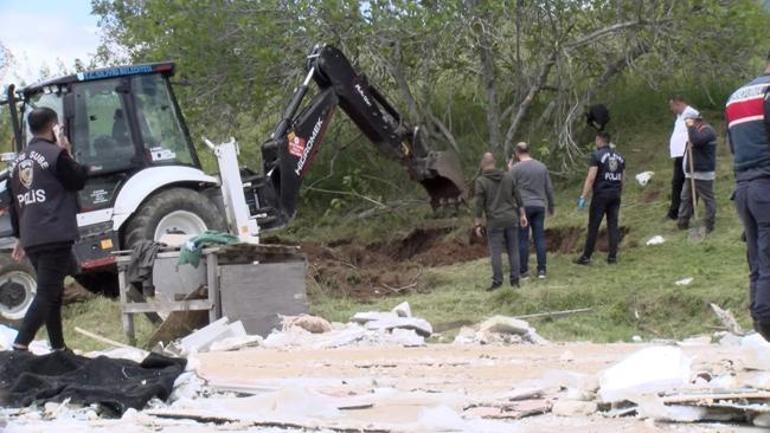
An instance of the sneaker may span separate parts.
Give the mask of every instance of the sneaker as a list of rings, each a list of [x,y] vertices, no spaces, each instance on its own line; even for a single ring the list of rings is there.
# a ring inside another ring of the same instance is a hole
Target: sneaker
[[[524,272],[520,274],[520,280],[525,281],[527,281],[530,277],[528,272]]]
[[[618,263],[618,261],[616,257],[608,257],[607,262],[608,264],[613,265]]]
[[[520,281],[517,277],[517,279],[511,279],[510,283],[512,288],[519,288],[520,286]]]
[[[490,292],[498,289],[502,286],[502,283],[493,283],[485,290]]]
[[[538,271],[538,279],[546,279],[546,272],[545,270],[542,270]]]
[[[573,263],[579,265],[589,265],[591,262],[590,258],[588,258],[584,256],[580,256],[580,257],[574,260]]]

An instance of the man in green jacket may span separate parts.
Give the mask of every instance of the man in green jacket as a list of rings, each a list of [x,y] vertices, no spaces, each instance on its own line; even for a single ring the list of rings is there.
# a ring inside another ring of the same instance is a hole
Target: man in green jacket
[[[480,164],[481,173],[475,181],[475,195],[476,201],[475,218],[475,231],[478,236],[482,236],[484,224],[482,217],[486,216],[487,237],[493,273],[492,284],[487,290],[492,291],[502,286],[502,263],[501,256],[504,247],[507,252],[510,266],[510,281],[512,287],[519,287],[519,268],[518,237],[519,223],[523,227],[527,227],[527,221],[519,191],[510,173],[496,169],[496,160],[492,153],[486,152],[483,157]]]

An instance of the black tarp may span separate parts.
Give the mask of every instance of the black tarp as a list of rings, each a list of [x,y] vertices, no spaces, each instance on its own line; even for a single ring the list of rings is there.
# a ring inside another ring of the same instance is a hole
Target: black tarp
[[[127,360],[103,357],[89,358],[78,356],[70,352],[57,352],[38,357],[29,352],[0,352],[0,405],[7,407],[25,407],[34,403],[61,402],[70,397],[72,403],[84,405],[97,404],[116,415],[121,415],[129,408],[140,410],[155,396],[165,401],[172,391],[174,382],[186,366],[186,359],[170,358],[151,353],[141,364]]]

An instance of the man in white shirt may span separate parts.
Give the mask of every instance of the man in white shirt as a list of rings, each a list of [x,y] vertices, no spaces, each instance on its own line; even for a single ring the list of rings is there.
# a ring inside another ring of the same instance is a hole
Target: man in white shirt
[[[675,116],[674,128],[670,140],[670,156],[673,160],[673,171],[672,180],[671,201],[667,217],[672,220],[677,220],[681,203],[681,194],[685,181],[685,174],[682,165],[688,139],[688,131],[685,122],[685,118],[698,116],[699,112],[688,104],[682,96],[676,95],[669,98],[669,105],[670,109]]]

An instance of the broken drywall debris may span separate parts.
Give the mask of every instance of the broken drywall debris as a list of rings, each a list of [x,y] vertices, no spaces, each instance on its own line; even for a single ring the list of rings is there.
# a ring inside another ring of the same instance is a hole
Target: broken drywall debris
[[[370,329],[354,323],[342,325],[329,332],[321,334],[313,334],[301,328],[291,328],[286,331],[279,331],[275,330],[263,341],[262,346],[270,348],[283,348],[294,347],[326,349],[357,345],[361,346],[396,345],[407,347],[425,346],[425,338],[411,329],[396,328],[392,329]]]
[[[552,405],[551,412],[555,415],[567,417],[580,416],[587,416],[593,414],[598,410],[597,402],[591,401],[556,400]]]
[[[382,312],[371,311],[367,312],[358,312],[351,318],[351,322],[363,325],[370,322],[375,321],[396,319],[400,317],[397,314],[392,312]]]
[[[638,398],[638,405],[635,411],[642,417],[659,421],[682,422],[696,422],[704,420],[707,415],[707,409],[700,407],[696,407],[676,405],[665,405],[662,400],[656,396],[649,395],[644,397]]]
[[[462,328],[452,343],[457,345],[472,344],[519,344],[526,343],[542,345],[549,344],[549,341],[537,334],[536,330],[523,320],[504,316],[494,316],[481,323],[476,328],[466,327]]]
[[[205,382],[194,372],[187,371],[178,376],[174,383],[172,392],[168,402],[172,404],[178,401],[187,400],[192,400],[198,398],[203,393]]]
[[[664,347],[649,347],[638,351],[603,372],[599,380],[599,396],[603,402],[615,402],[625,400],[634,401],[642,395],[666,390],[686,384],[690,378],[691,359],[686,356],[680,348],[668,346]]]
[[[740,346],[742,341],[743,337],[734,334],[729,332],[723,331],[718,331],[713,334],[712,341],[717,342],[721,346],[735,347]]]
[[[433,329],[431,325],[427,320],[412,316],[412,312],[408,303],[405,302],[395,307],[391,312],[379,312],[373,311],[356,313],[351,319],[352,322],[365,326],[368,330],[382,330],[391,331],[395,329],[403,329],[412,330],[422,337],[430,337],[433,333]]]
[[[393,329],[390,333],[386,333],[383,337],[384,342],[399,345],[405,347],[420,347],[425,345],[425,338],[417,333],[416,331],[407,329]]]
[[[770,344],[759,334],[755,333],[742,338],[739,352],[743,362],[744,367],[748,369],[759,370],[765,370],[769,368],[770,364]]]
[[[400,317],[412,317],[411,307],[410,306],[408,302],[404,302],[394,307],[395,308],[391,311],[396,314]]]
[[[246,331],[241,321],[230,323],[227,317],[224,317],[196,331],[180,340],[179,346],[183,355],[207,351],[213,343],[229,338],[238,337],[247,337]]]
[[[427,321],[420,318],[395,316],[391,318],[371,321],[368,322],[364,325],[366,329],[378,331],[390,331],[398,329],[407,330],[411,330],[423,337],[429,337],[433,332],[431,324]]]
[[[211,344],[208,350],[212,352],[240,350],[241,349],[261,346],[264,340],[261,336],[255,335],[248,335],[244,336],[237,336],[224,338],[221,340],[216,341]]]
[[[759,414],[753,418],[752,422],[754,426],[761,427],[770,427],[770,413],[762,413],[764,414]]]

